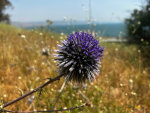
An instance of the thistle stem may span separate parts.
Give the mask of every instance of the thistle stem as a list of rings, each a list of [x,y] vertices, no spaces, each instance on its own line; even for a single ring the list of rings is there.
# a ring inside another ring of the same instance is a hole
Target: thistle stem
[[[55,110],[54,109],[58,101],[62,94],[64,88],[67,81],[67,79],[65,79],[65,80],[59,91],[59,93],[55,102],[54,105],[51,110]]]
[[[89,106],[89,104],[87,103],[84,104],[79,106],[71,107],[73,108],[61,109],[56,110],[42,111],[15,111],[3,110],[3,112],[7,112],[18,113],[30,113],[43,112],[43,113],[46,112],[50,112],[48,113],[53,112],[64,111],[68,111],[80,108],[87,106]]]
[[[2,104],[2,108],[4,108],[12,104],[17,102],[17,101],[21,100],[30,95],[34,93],[43,88],[49,84],[57,80],[61,80],[59,79],[64,75],[60,75],[54,78],[50,78],[49,81],[48,81],[40,86],[31,91],[27,93],[22,96],[21,96],[18,98],[3,105]]]

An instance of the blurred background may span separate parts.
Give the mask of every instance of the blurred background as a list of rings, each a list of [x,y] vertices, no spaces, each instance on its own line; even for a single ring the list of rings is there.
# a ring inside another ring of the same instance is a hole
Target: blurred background
[[[53,55],[55,49],[57,49],[57,44],[61,44],[61,40],[65,40],[68,35],[77,31],[84,31],[90,33],[100,41],[101,46],[104,46],[104,57],[102,61],[102,68],[98,77],[90,83],[88,81],[84,85],[80,85],[73,83],[67,83],[63,90],[63,93],[59,96],[59,90],[64,81],[62,80],[43,89],[42,93],[39,92],[27,98],[8,107],[7,109],[21,111],[26,110],[30,111],[37,110],[48,110],[72,107],[86,102],[90,102],[92,106],[70,111],[66,111],[65,113],[73,112],[74,113],[150,113],[150,59],[150,0],[81,0],[7,0],[0,0],[0,84],[0,105],[8,102],[18,97],[35,88],[45,82],[46,78],[57,76],[57,67]]]
[[[126,31],[124,22],[125,18],[130,17],[131,12],[135,9],[140,9],[142,5],[142,1],[136,0],[132,0],[122,1],[118,0],[114,2],[115,1],[98,1],[94,0],[94,1],[90,0],[66,1],[53,1],[53,2],[48,0],[43,2],[42,0],[35,1],[25,0],[21,1],[17,0],[11,0],[12,4],[14,8],[6,10],[10,15],[10,19],[13,25],[17,26],[18,27],[28,28],[28,29],[46,25],[46,20],[50,20],[54,23],[50,26],[56,29],[53,31],[59,33],[64,32],[65,34],[69,34],[73,32],[73,31],[86,30],[90,29],[98,33],[99,36],[112,37],[119,37],[119,35],[125,36],[126,35]]]

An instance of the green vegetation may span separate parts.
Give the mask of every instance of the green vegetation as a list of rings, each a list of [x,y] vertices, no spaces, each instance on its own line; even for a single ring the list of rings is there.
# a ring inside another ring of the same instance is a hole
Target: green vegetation
[[[142,62],[141,51],[137,49],[137,45],[129,45],[125,43],[105,43],[101,42],[105,48],[100,75],[96,77],[96,80],[91,83],[87,82],[87,87],[68,82],[65,87],[61,96],[54,109],[73,107],[77,105],[81,105],[89,100],[91,104],[91,107],[86,107],[79,109],[77,109],[70,112],[75,113],[113,113],[150,112],[149,107],[150,109],[150,82],[148,68],[144,68]],[[62,40],[66,38],[66,36],[62,34],[60,35],[52,33],[42,32],[37,31],[33,30],[29,31],[15,28],[11,26],[7,26],[3,24],[0,24],[0,84],[0,104],[6,103],[35,88],[45,82],[47,78],[57,76],[57,68],[56,63],[53,59],[53,54],[55,49],[57,49],[57,44],[60,43],[60,39]],[[59,93],[58,91],[63,83],[63,79],[59,80],[61,81],[57,81],[48,86],[43,89],[41,94],[38,92],[34,94],[34,100],[30,102],[31,97],[27,98],[7,107],[8,110],[26,111],[41,110],[50,110],[54,104]],[[42,55],[42,48],[49,49],[50,56]],[[68,111],[63,113],[69,113]]]
[[[134,43],[138,44],[138,48],[141,50],[141,54],[143,58],[144,56],[142,63],[143,61],[144,66],[150,66],[149,57],[150,59],[150,53],[149,55],[150,51],[150,20],[149,22],[150,18],[150,0],[145,0],[146,4],[145,6],[141,7],[141,9],[139,10],[135,9],[132,13],[130,18],[126,19],[127,30],[128,32],[128,37],[129,41]]]
[[[126,19],[126,22],[128,34],[129,35],[131,39],[129,39],[137,42],[150,41],[150,20],[149,22],[150,16],[150,0],[147,0],[146,5],[147,6],[143,6],[140,10],[135,9],[132,13],[130,18]]]
[[[0,22],[4,22],[9,23],[10,19],[9,21],[9,15],[7,13],[6,15],[4,11],[7,10],[5,9],[12,6],[12,5],[9,0],[0,0]]]

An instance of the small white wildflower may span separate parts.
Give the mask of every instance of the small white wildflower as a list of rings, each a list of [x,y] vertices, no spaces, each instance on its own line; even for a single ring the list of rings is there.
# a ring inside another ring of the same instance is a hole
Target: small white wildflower
[[[42,34],[44,33],[39,33],[40,36],[44,35]]]
[[[67,107],[62,108],[65,109],[67,109]]]
[[[49,56],[50,54],[49,55],[50,51],[48,48],[42,48],[42,55]]]
[[[131,94],[131,95],[136,96],[136,93],[132,91]]]
[[[54,91],[53,87],[52,89],[51,87],[51,91]]]
[[[99,37],[99,40],[102,40],[102,37]]]
[[[2,96],[5,98],[8,96],[5,94]]]
[[[126,86],[124,84],[120,84],[120,87]]]
[[[61,35],[60,39],[62,40],[63,38]]]
[[[45,65],[44,61],[43,63],[42,61],[42,65]]]
[[[23,78],[20,76],[19,75],[18,80],[21,80]]]
[[[45,109],[42,110],[47,111],[46,107]]]
[[[146,72],[147,71],[143,70],[143,74],[146,74]]]
[[[91,84],[92,85],[94,85],[92,81]]]
[[[128,82],[133,83],[133,80],[131,79],[128,80],[130,81]]]
[[[118,51],[118,48],[115,48],[115,51]]]
[[[141,53],[141,50],[138,50],[138,53]]]
[[[0,105],[0,109],[4,108],[2,107],[4,106]]]
[[[21,34],[21,36],[20,34],[21,38],[25,39],[27,37],[25,35]]]
[[[139,25],[142,23],[139,21],[136,23]]]
[[[97,89],[98,89],[97,85],[93,86]]]
[[[72,31],[73,35],[75,32],[76,31]]]
[[[82,100],[80,100],[80,103],[82,103]]]
[[[141,42],[145,41],[143,40],[145,39],[141,38]]]
[[[93,30],[92,35],[93,36],[95,37],[96,34]]]
[[[54,61],[52,62],[56,63],[58,62]]]

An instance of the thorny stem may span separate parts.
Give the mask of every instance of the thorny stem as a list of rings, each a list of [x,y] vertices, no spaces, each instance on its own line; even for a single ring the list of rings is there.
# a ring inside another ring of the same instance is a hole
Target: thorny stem
[[[60,75],[54,78],[50,78],[49,81],[48,81],[40,86],[31,91],[27,93],[22,96],[20,96],[20,97],[16,99],[1,106],[1,108],[4,108],[12,104],[17,102],[17,101],[21,100],[30,95],[38,91],[39,90],[40,90],[49,84],[57,80],[61,80],[59,79],[64,75]]]
[[[86,106],[90,106],[89,103],[85,103],[86,104],[80,105],[80,106],[75,106],[76,107],[68,108],[68,109],[49,110],[49,111],[9,111],[9,110],[4,110],[2,112],[12,112],[12,113],[36,113],[36,112],[58,112],[58,111],[70,111],[70,110],[74,110],[74,109],[81,108]],[[0,112],[1,112],[1,111]]]

